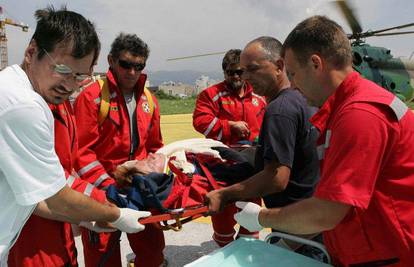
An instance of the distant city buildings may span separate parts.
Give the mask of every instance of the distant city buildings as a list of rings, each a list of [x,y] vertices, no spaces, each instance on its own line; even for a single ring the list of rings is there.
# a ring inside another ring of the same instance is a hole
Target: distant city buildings
[[[219,82],[219,81],[212,79],[209,77],[205,75],[201,75],[195,82],[195,94],[197,95],[202,91],[207,88]]]
[[[180,97],[181,98],[185,98],[190,97],[196,95],[195,91],[194,86],[187,84],[186,84],[179,82],[167,81],[169,82],[164,82],[160,85],[159,85],[157,89],[162,91],[166,94],[172,96]]]

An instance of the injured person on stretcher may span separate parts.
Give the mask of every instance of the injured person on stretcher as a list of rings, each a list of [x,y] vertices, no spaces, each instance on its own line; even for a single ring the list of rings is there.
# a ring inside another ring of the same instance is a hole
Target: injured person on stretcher
[[[120,207],[127,207],[139,210],[149,210],[161,213],[170,213],[175,210],[186,208],[190,209],[203,206],[205,195],[210,191],[235,183],[254,175],[254,150],[250,148],[239,151],[230,148],[218,141],[210,139],[197,138],[178,141],[165,146],[153,154],[149,154],[146,159],[128,161],[118,166],[114,174],[118,186],[110,186],[107,191],[107,197]],[[206,212],[207,208],[200,210]]]

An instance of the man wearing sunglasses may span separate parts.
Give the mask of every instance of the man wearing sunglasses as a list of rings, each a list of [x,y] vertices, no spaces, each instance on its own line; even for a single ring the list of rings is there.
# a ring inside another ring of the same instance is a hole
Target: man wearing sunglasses
[[[266,103],[262,97],[254,94],[252,86],[247,82],[242,79],[243,71],[240,66],[240,49],[231,49],[225,55],[222,62],[222,67],[224,75],[224,81],[207,88],[199,94],[193,116],[193,125],[196,130],[204,135],[208,138],[218,140],[229,146],[239,146],[252,144],[258,136],[264,113]],[[212,218],[214,233],[213,238],[219,246],[223,246],[234,240],[234,236],[235,232],[234,227],[235,223],[233,216],[236,210],[235,205],[229,205],[226,210]],[[242,227],[237,235],[242,236],[258,237],[258,232],[250,232]],[[260,203],[261,199],[256,201]]]
[[[78,96],[75,102],[75,114],[79,134],[80,176],[100,189],[106,189],[109,185],[114,184],[113,173],[118,165],[130,160],[143,160],[150,152],[156,152],[163,144],[160,129],[160,118],[158,104],[154,96],[150,100],[144,92],[146,74],[142,73],[149,55],[149,49],[146,43],[134,34],[126,34],[122,33],[113,41],[108,58],[109,67],[103,87],[97,82],[90,85]],[[84,232],[82,236],[85,253],[85,263],[86,267],[98,266],[104,257],[106,266],[121,266],[120,248],[117,235],[113,233],[106,233],[98,234]],[[135,266],[159,267],[163,262],[164,237],[162,230],[156,228],[152,225],[148,225],[145,230],[137,235],[127,235],[133,251],[136,255]],[[109,92],[109,111],[103,121],[99,121],[104,86],[108,86]],[[151,103],[153,107],[152,112],[150,107]]]
[[[0,242],[0,266],[6,266],[8,250],[16,241],[25,223],[27,223],[22,235],[17,242],[14,257],[9,258],[10,266],[76,266],[76,258],[70,229],[70,225],[38,217],[74,223],[85,221],[113,222],[113,226],[127,232],[136,232],[144,229],[137,219],[150,213],[140,213],[127,209],[121,210],[111,205],[104,205],[88,197],[96,190],[92,186],[71,176],[75,154],[71,154],[76,145],[76,137],[70,140],[70,149],[59,145],[63,143],[68,144],[65,136],[55,135],[54,122],[60,121],[59,132],[68,127],[65,131],[76,131],[72,121],[68,121],[71,112],[67,100],[69,96],[90,73],[99,53],[100,43],[92,23],[79,14],[64,9],[56,11],[52,7],[36,11],[37,25],[35,32],[24,54],[24,59],[21,65],[9,66],[0,73],[0,141],[3,151],[0,155],[0,193],[1,197],[0,222],[1,227]],[[98,224],[91,223],[82,223],[91,229],[100,230]],[[79,185],[78,192],[72,190],[74,184]]]
[[[259,96],[254,94],[252,86],[242,79],[243,71],[240,66],[240,49],[231,49],[225,55],[222,62],[222,67],[224,75],[224,81],[207,88],[200,93],[197,99],[196,106],[193,115],[193,125],[196,130],[209,138],[218,140],[229,146],[252,143],[258,135],[264,113],[265,101]]]

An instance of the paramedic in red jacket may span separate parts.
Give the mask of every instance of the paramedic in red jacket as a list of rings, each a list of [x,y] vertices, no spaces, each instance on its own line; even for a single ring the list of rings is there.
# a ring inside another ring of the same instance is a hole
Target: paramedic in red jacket
[[[75,113],[79,136],[79,176],[97,187],[104,189],[109,185],[114,183],[113,172],[117,165],[132,159],[144,159],[150,152],[154,152],[163,146],[160,128],[160,119],[158,103],[153,95],[150,100],[144,92],[146,75],[141,73],[145,66],[149,53],[149,48],[143,41],[134,34],[121,34],[113,41],[108,58],[110,68],[107,73],[106,82],[109,88],[109,107],[102,123],[99,123],[98,117],[102,114],[100,107],[102,99],[100,83],[96,82],[87,87],[77,98],[75,102]],[[164,237],[162,231],[150,225],[138,235],[127,235],[132,249],[136,255],[135,266],[160,266],[163,262]],[[85,263],[87,267],[97,266],[104,256],[107,266],[121,266],[120,249],[119,243],[113,233],[96,234],[89,232],[82,235],[85,252]]]
[[[47,219],[32,215],[25,225],[17,241],[12,248],[9,254],[8,263],[9,267],[30,266],[77,266],[77,255],[72,231],[71,224]],[[54,117],[55,135],[55,149],[64,170],[68,186],[75,190],[93,198],[100,202],[106,202],[105,192],[98,189],[91,184],[79,178],[74,171],[74,166],[76,158],[78,146],[74,116],[72,108],[68,100],[63,103],[55,105],[49,104]],[[52,237],[54,238],[45,238],[45,236]]]
[[[263,98],[253,93],[253,87],[241,78],[243,71],[240,66],[241,49],[231,49],[225,55],[222,62],[222,66],[225,80],[222,82],[207,88],[199,94],[193,116],[193,125],[195,129],[206,137],[220,141],[229,146],[235,146],[248,143],[252,144],[258,136],[263,118],[266,104]],[[237,211],[234,205],[228,205],[224,211],[212,217],[214,232],[213,238],[219,246],[224,246],[233,241],[235,232],[234,227],[236,223],[233,218],[233,214]],[[258,237],[258,232],[250,232],[243,228],[241,228],[237,236],[254,237]],[[260,204],[260,198],[255,201]]]
[[[195,129],[206,137],[220,141],[229,146],[239,144],[246,141],[253,142],[258,135],[264,114],[264,109],[266,104],[262,97],[254,94],[252,86],[241,78],[243,71],[240,67],[240,49],[231,49],[225,55],[222,62],[222,67],[224,74],[225,80],[202,91],[198,96],[195,109],[193,115],[193,125]]]
[[[324,16],[315,16],[300,22],[288,36],[283,46],[286,68],[296,86],[301,89],[308,100],[321,108],[310,120],[321,132],[318,149],[318,154],[321,161],[321,177],[313,197],[282,208],[266,210],[251,203],[237,203],[243,210],[235,216],[239,223],[250,229],[258,230],[262,226],[271,227],[280,231],[298,234],[308,234],[324,231],[324,242],[336,266],[413,266],[414,244],[414,113],[397,97],[376,84],[361,77],[352,67],[352,50],[346,35],[338,24]]]

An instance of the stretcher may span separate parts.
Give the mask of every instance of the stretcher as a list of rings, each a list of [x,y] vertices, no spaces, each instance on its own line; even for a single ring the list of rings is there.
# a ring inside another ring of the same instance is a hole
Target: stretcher
[[[178,168],[172,162],[176,159],[172,156],[168,162],[170,174],[152,173],[144,176],[140,175],[132,175],[131,184],[127,192],[122,195],[115,187],[111,186],[107,189],[107,197],[121,207],[127,207],[139,210],[148,209],[154,214],[149,217],[140,219],[140,224],[147,224],[152,223],[164,230],[171,230],[178,231],[182,229],[182,225],[206,214],[209,209],[204,204],[205,200],[205,196],[209,191],[221,188],[228,184],[219,177],[230,177],[229,173],[233,177],[244,178],[248,177],[252,174],[253,168],[245,159],[236,152],[227,148],[220,148],[221,155],[228,160],[225,164],[216,158],[208,155],[190,153],[186,153],[187,160],[195,167],[195,171],[189,174]]]
[[[322,251],[330,262],[329,254],[326,251],[323,245],[314,241],[283,233],[279,233],[275,232],[268,235],[264,241],[255,239],[245,238],[241,238],[224,247],[204,256],[189,264],[185,265],[187,267],[202,267],[206,266],[235,267],[241,266],[258,267],[279,267],[277,266],[284,267],[326,267],[333,266],[328,263],[324,263],[283,248],[273,245],[269,243],[270,239],[275,236],[316,247]]]

